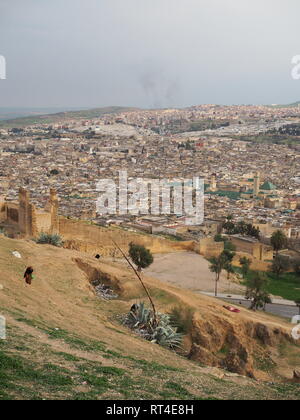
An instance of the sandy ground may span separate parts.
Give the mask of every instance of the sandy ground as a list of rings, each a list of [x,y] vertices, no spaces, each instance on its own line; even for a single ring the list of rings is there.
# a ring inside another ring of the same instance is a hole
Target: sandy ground
[[[149,276],[154,277],[170,284],[196,291],[200,291],[213,292],[215,285],[215,274],[211,272],[209,268],[210,264],[204,257],[191,252],[180,252],[176,253],[155,255],[154,264],[144,272]],[[232,293],[240,292],[245,289],[231,280],[230,285],[227,279],[227,273],[223,271],[219,284],[219,292]]]

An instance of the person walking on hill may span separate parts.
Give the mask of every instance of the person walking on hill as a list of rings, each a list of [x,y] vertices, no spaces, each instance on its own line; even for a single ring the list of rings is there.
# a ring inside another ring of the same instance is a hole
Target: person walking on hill
[[[27,268],[24,274],[25,283],[29,285],[33,284],[32,283],[33,277],[33,271],[34,271],[32,267],[27,267]]]

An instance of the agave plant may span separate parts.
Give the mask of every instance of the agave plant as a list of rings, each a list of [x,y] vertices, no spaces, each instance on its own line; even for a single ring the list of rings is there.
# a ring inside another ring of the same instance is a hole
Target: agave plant
[[[183,335],[177,332],[176,328],[172,327],[170,316],[158,312],[156,321],[152,311],[146,307],[144,303],[140,303],[137,307],[137,311],[131,311],[124,317],[124,324],[146,339],[154,343],[156,343],[164,347],[175,349],[176,347],[180,347],[182,341]]]

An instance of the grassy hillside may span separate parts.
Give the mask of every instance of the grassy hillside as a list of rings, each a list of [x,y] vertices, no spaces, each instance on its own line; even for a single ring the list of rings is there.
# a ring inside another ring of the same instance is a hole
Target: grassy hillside
[[[0,236],[0,263],[1,267],[0,314],[7,318],[7,341],[0,340],[0,399],[262,399],[300,399],[299,386],[280,382],[274,385],[257,381],[214,368],[187,359],[184,353],[180,355],[139,338],[120,323],[119,315],[127,312],[133,302],[145,299],[143,292],[130,271],[108,261],[99,263],[85,254],[36,244],[29,241],[15,241]],[[157,280],[148,278],[147,283],[160,311],[164,311],[180,301],[196,308],[202,316],[214,316],[234,325],[237,315],[224,311],[219,301],[196,295],[191,292],[161,283]],[[89,282],[96,275],[95,266],[104,278],[109,278],[120,296],[116,301],[104,301],[96,297]],[[293,364],[299,363],[299,348],[287,344],[281,347],[281,357]],[[273,327],[288,328],[286,324],[266,315],[254,314],[253,318]],[[31,287],[25,285],[22,279],[24,268],[32,264],[35,269],[35,279]],[[243,310],[241,316],[247,323],[251,320],[247,310]],[[12,253],[15,249],[21,253],[22,259],[15,258]],[[269,370],[269,365],[260,367]]]

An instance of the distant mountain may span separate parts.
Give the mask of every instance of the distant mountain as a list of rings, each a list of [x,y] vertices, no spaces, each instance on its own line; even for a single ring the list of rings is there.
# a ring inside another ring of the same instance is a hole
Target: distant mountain
[[[77,108],[70,110],[50,109],[28,109],[0,108],[0,127],[4,128],[17,127],[24,127],[28,125],[45,124],[52,124],[64,120],[73,119],[88,119],[100,117],[101,115],[108,114],[116,114],[127,111],[137,110],[137,108],[123,107],[113,106],[111,107],[107,107],[91,109],[82,109]]]

